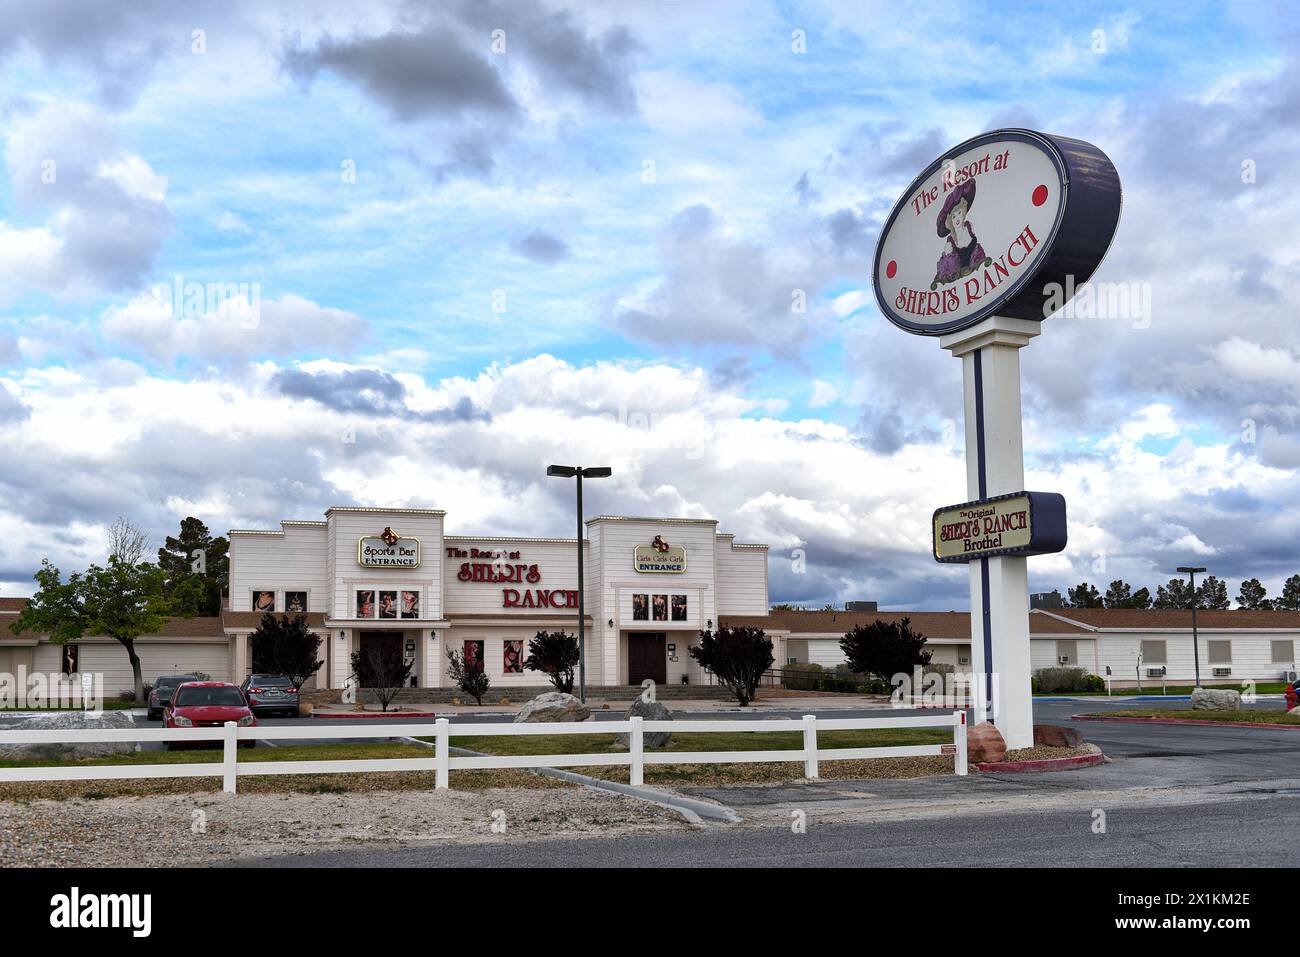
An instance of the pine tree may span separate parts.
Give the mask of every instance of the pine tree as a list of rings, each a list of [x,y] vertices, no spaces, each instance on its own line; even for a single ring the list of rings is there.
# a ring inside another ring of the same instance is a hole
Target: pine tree
[[[214,616],[221,615],[221,597],[228,592],[229,569],[228,542],[225,537],[213,537],[204,522],[191,516],[181,522],[178,536],[168,536],[158,552],[158,565],[166,577],[166,595],[180,608],[191,614]]]
[[[1269,610],[1273,609],[1273,603],[1266,596],[1266,588],[1257,577],[1241,582],[1241,584],[1237,598],[1238,609],[1243,610]]]
[[[1300,574],[1289,577],[1285,582],[1280,596],[1275,602],[1275,609],[1295,611],[1300,610]]]
[[[1096,587],[1085,581],[1076,586],[1068,589],[1067,607],[1076,608],[1099,608],[1104,606],[1101,596]]]

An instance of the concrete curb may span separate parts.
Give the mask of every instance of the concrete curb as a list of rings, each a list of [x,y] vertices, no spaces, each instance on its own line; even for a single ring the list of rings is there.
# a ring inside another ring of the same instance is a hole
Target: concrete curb
[[[1211,726],[1279,729],[1300,729],[1300,724],[1293,724],[1258,722],[1240,722],[1171,718],[1157,716],[1147,717],[1092,715],[1072,715],[1069,720],[1076,721],[1107,721],[1133,723],[1197,726],[1202,727]]]
[[[351,713],[341,712],[337,713],[333,712],[322,713],[314,712],[308,717],[324,719],[383,719],[404,718],[437,718],[437,714],[433,712],[361,712]]]
[[[704,818],[732,823],[741,823],[743,819],[731,808],[724,806],[651,789],[602,780],[562,769],[538,767],[522,769],[543,776],[643,800],[680,813],[691,824],[703,824]],[[480,752],[452,746],[449,752],[465,756],[488,756]],[[410,736],[400,739],[432,749],[433,744]]]
[[[1003,772],[1007,773],[1024,772],[1043,772],[1067,770],[1106,763],[1106,756],[1099,751],[1091,754],[1067,757],[993,763],[979,763],[974,766],[981,772]]]

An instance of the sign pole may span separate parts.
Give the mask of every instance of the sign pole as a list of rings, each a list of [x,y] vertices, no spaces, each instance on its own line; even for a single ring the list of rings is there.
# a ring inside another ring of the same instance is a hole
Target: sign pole
[[[941,337],[940,346],[963,360],[965,427],[968,493],[972,500],[1017,492],[1024,488],[1019,350],[1041,331],[1038,321],[993,316],[970,328]],[[1026,558],[1014,554],[976,559],[970,563],[972,664],[983,685],[976,697],[980,720],[990,720],[997,726],[1010,750],[1033,746],[1033,722]]]

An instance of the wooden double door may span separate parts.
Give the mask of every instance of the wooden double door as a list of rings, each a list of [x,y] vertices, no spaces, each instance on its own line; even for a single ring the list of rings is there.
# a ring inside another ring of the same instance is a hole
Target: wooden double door
[[[629,684],[638,685],[648,678],[661,685],[667,683],[667,665],[666,632],[630,632],[628,636],[628,662]]]

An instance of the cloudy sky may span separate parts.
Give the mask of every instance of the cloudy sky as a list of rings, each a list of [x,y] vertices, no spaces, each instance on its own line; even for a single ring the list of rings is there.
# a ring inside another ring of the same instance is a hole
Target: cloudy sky
[[[567,534],[572,527],[572,484],[544,478],[547,462],[612,465],[614,478],[590,485],[588,513],[713,517],[741,540],[771,544],[771,599],[815,604],[864,597],[896,609],[968,608],[966,571],[928,556],[930,511],[965,498],[959,360],[884,321],[870,296],[872,248],[892,202],[927,162],[963,139],[999,126],[1026,126],[1094,141],[1114,160],[1126,188],[1120,232],[1097,280],[1134,285],[1151,304],[1143,315],[1053,317],[1022,355],[1028,488],[1064,492],[1071,512],[1069,550],[1029,561],[1033,591],[1120,577],[1153,587],[1189,561],[1230,580],[1259,576],[1273,593],[1300,568],[1300,189],[1300,37],[1295,9],[1258,2],[1082,5],[950,2],[908,8],[881,2],[391,0],[387,2],[0,1],[0,595],[31,594],[31,573],[45,555],[68,570],[103,558],[107,524],[125,514],[160,538],[191,513],[217,529],[268,526],[344,504],[444,507],[451,534]],[[187,283],[224,289],[224,302],[186,298]]]

